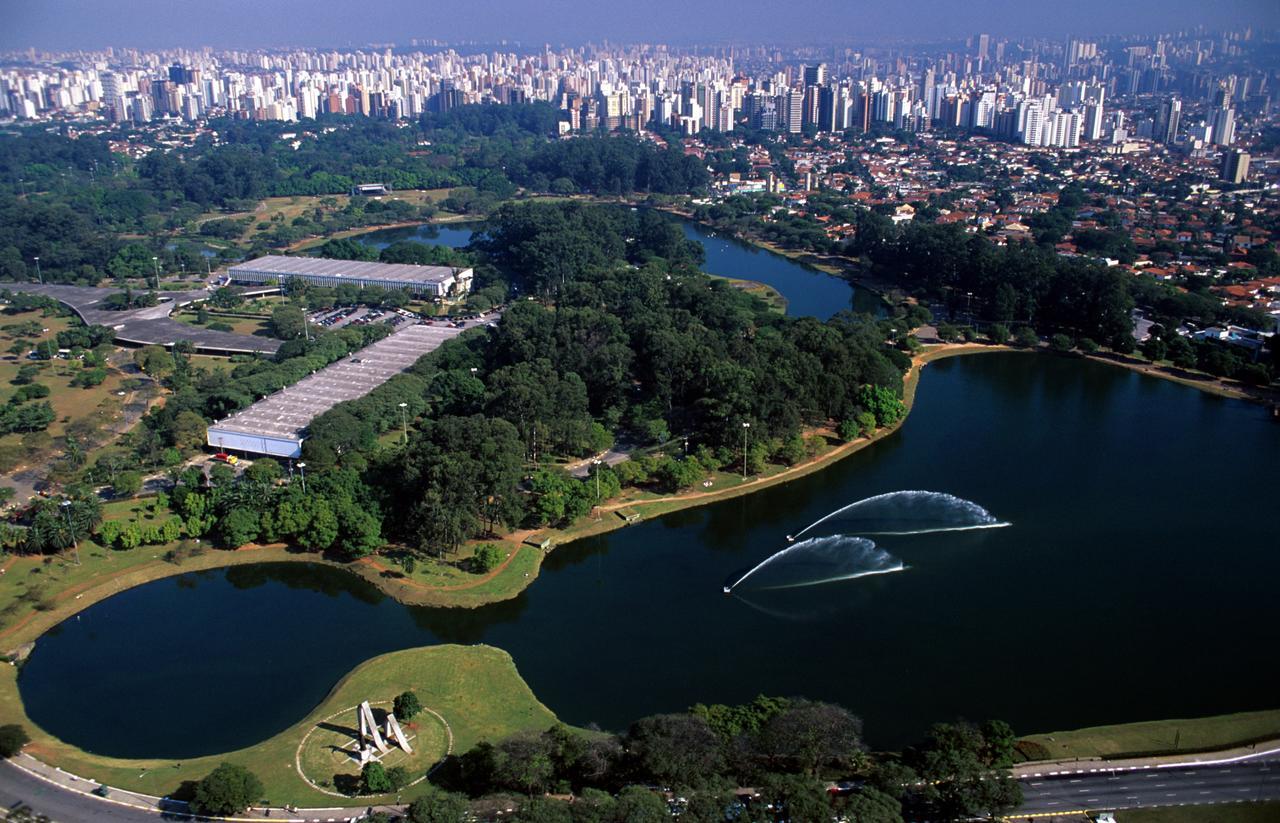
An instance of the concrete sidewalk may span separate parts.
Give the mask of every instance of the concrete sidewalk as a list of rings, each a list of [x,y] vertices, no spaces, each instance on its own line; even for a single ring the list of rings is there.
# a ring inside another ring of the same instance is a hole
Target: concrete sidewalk
[[[82,797],[86,820],[93,818],[93,809],[96,804],[107,803],[136,810],[148,816],[210,820],[233,820],[242,823],[332,823],[364,819],[369,809],[403,815],[404,808],[391,805],[369,806],[283,809],[279,807],[251,807],[246,813],[232,817],[206,817],[194,815],[186,802],[110,787],[103,793],[99,793],[100,783],[48,765],[24,752],[9,760],[11,765],[33,777]]]

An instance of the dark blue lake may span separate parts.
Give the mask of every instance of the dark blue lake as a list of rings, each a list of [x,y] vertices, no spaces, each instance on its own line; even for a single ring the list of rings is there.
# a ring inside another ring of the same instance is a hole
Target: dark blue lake
[[[794,316],[812,316],[825,319],[844,309],[877,314],[885,311],[885,304],[874,292],[785,257],[725,236],[698,224],[681,220],[680,224],[687,238],[700,243],[705,251],[705,261],[700,269],[706,273],[764,283],[778,290],[788,301],[787,314]],[[360,242],[382,250],[393,242],[412,241],[460,248],[468,244],[474,231],[483,225],[476,223],[424,224],[420,226],[377,230],[354,236]]]
[[[18,682],[31,718],[54,735],[91,751],[112,755],[183,757],[225,751],[264,739],[299,720],[352,666],[383,651],[440,642],[493,644],[510,652],[535,694],[567,722],[617,729],[645,714],[683,709],[696,702],[739,702],[763,693],[836,700],[864,717],[868,741],[889,748],[912,742],[937,719],[1001,717],[1023,732],[1274,707],[1280,664],[1280,601],[1273,595],[1280,568],[1272,516],[1280,430],[1263,408],[1096,363],[1047,355],[991,354],[934,362],[924,370],[916,408],[899,432],[818,473],[752,495],[667,516],[556,549],[531,588],[512,601],[470,611],[403,607],[343,572],[307,566],[260,566],[186,575],[137,587],[92,607],[40,639]],[[788,545],[784,536],[855,500],[911,488],[947,492],[978,504],[1012,526],[988,530],[870,538],[907,566],[903,571],[799,589],[721,594],[723,582]]]

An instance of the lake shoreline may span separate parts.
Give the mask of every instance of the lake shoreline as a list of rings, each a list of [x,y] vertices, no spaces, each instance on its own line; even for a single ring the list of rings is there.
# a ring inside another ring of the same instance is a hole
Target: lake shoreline
[[[969,346],[958,345],[945,348],[934,349],[921,353],[918,365],[914,365],[905,377],[904,394],[913,404],[918,389],[919,379],[922,369],[930,362],[954,356],[992,351],[1012,351],[1008,349],[997,349],[992,346],[983,346],[979,345]],[[242,554],[244,563],[268,562],[274,558],[271,546],[264,549],[248,549],[229,554]],[[68,746],[66,750],[60,749],[64,744],[59,743],[60,750],[56,752],[42,751],[41,754],[47,756],[52,755],[56,764],[72,765],[83,753],[77,755],[69,750],[75,748]],[[3,694],[4,689],[0,694],[0,705],[7,705],[11,717],[15,711],[22,712],[20,716],[23,722],[29,722],[19,696],[15,696],[17,700],[16,704],[8,699],[9,695]],[[300,554],[294,553],[288,560],[307,562],[316,562],[317,558],[313,555]],[[765,487],[763,485],[755,485],[735,490],[725,490],[743,494]],[[687,507],[715,501],[703,498],[688,502]],[[172,574],[180,574],[194,569],[190,566],[174,568]],[[828,465],[843,457],[834,457],[829,454],[823,456],[829,459]],[[205,554],[188,562],[209,562],[204,560]],[[340,564],[323,563],[323,565],[332,565],[338,568],[348,568]],[[81,770],[82,774],[87,773],[98,777],[97,770],[86,772]],[[1034,353],[1034,350],[1020,350],[1027,353]],[[858,441],[863,445],[869,440]],[[208,552],[215,556],[222,553]],[[774,480],[779,483],[787,480]],[[344,677],[339,683],[344,682]]]
[[[974,354],[1019,352],[1011,347],[980,344],[951,344],[918,353],[904,379],[903,397],[906,410],[901,420],[866,437],[860,437],[771,476],[753,479],[742,485],[714,491],[667,495],[646,500],[607,504],[599,509],[604,516],[592,521],[590,514],[566,529],[550,529],[539,532],[552,540],[547,552],[523,543],[532,531],[519,529],[496,538],[512,548],[506,561],[492,574],[452,586],[431,587],[413,582],[378,562],[378,554],[352,562],[339,562],[282,544],[244,546],[235,550],[211,549],[176,563],[160,559],[98,579],[91,585],[71,586],[49,597],[55,602],[50,608],[34,610],[0,632],[0,645],[11,658],[22,659],[42,634],[91,606],[128,589],[178,575],[258,563],[289,562],[312,563],[342,570],[373,584],[383,594],[404,605],[469,609],[513,599],[535,582],[545,554],[579,539],[622,529],[631,524],[615,514],[622,509],[642,510],[650,517],[736,498],[792,481],[821,470],[897,432],[911,414],[922,368],[935,360]],[[465,594],[494,580],[506,583],[495,591]]]

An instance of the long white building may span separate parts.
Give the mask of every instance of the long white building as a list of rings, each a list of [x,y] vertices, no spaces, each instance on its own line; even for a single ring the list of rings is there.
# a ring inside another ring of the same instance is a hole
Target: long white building
[[[473,269],[442,266],[424,266],[405,264],[393,264],[320,258],[267,255],[232,266],[228,270],[231,282],[242,284],[284,283],[291,280],[300,280],[314,285],[331,288],[346,284],[362,287],[372,286],[402,289],[414,294],[443,298],[463,295],[471,291]]]
[[[412,325],[368,346],[212,425],[207,428],[207,444],[221,451],[235,451],[285,458],[299,458],[311,420],[342,402],[361,397],[412,365],[420,358],[461,333],[464,329],[452,326]]]

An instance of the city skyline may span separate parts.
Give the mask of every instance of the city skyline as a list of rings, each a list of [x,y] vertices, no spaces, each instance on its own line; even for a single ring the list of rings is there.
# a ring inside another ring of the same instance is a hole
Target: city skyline
[[[1210,29],[1250,26],[1262,28],[1280,27],[1280,5],[1259,0],[1225,0],[1209,8],[1190,0],[1156,3],[1145,0],[1085,0],[1076,4],[1036,3],[996,0],[965,4],[928,0],[916,3],[907,15],[900,4],[879,0],[850,3],[810,0],[787,4],[785,14],[765,0],[746,0],[735,5],[732,16],[715,4],[663,1],[619,7],[576,0],[541,0],[535,3],[483,0],[463,6],[435,9],[400,0],[357,6],[323,0],[281,0],[267,4],[236,0],[208,3],[142,1],[105,10],[93,0],[14,1],[7,13],[0,49],[74,50],[113,47],[162,48],[193,47],[351,47],[373,43],[407,45],[413,41],[559,43],[575,44],[598,41],[724,44],[735,42],[794,44],[868,43],[873,40],[910,42],[951,41],[982,30],[1009,37],[1099,36],[1178,31],[1200,26]]]

